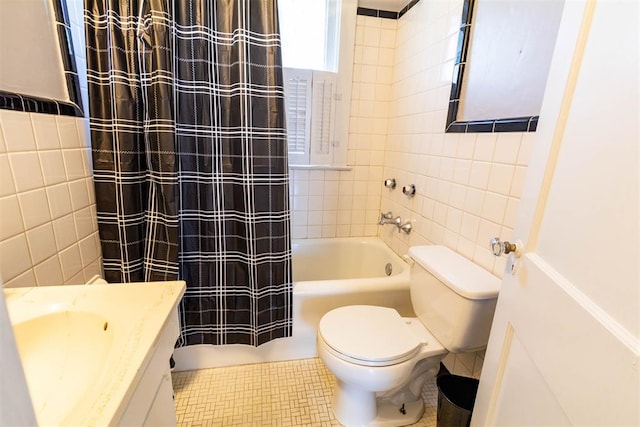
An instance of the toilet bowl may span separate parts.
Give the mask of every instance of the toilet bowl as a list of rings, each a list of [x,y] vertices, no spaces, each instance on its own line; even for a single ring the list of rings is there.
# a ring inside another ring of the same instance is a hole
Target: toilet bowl
[[[360,305],[341,307],[328,312],[320,321],[318,331],[318,353],[328,370],[336,376],[337,382],[332,401],[332,408],[337,419],[344,425],[400,426],[414,423],[422,417],[424,410],[421,394],[424,383],[438,372],[440,362],[449,352],[474,351],[486,346],[500,282],[497,278],[449,249],[441,246],[411,247],[409,254],[415,263],[411,271],[411,298],[417,318],[403,318],[392,308]]]
[[[318,352],[328,370],[334,374],[340,383],[333,396],[332,407],[337,419],[345,425],[360,425],[362,419],[374,419],[380,413],[376,425],[403,425],[397,423],[398,419],[408,425],[420,419],[424,410],[421,393],[425,381],[437,373],[440,361],[447,354],[446,350],[417,319],[403,318],[393,309],[375,306],[348,306],[333,310],[332,315],[322,317],[318,332]],[[413,380],[422,382],[399,393],[413,371]],[[397,391],[388,395],[395,395],[396,399],[378,399],[377,393]],[[422,362],[422,379],[414,372],[418,362]]]

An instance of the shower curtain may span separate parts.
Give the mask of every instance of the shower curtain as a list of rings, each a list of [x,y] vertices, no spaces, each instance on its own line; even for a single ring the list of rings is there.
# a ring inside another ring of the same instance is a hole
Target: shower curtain
[[[288,177],[282,69],[276,0],[85,0],[85,22],[91,134],[98,222],[103,252],[105,279],[110,282],[126,282],[185,279],[188,287],[179,308],[182,329],[177,346],[200,344],[242,344],[259,345],[273,339],[291,335],[292,278],[289,227]]]

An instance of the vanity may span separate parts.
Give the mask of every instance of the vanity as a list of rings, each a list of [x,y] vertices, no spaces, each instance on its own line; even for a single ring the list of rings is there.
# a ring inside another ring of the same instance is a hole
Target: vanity
[[[175,426],[176,422],[169,362],[179,331],[177,305],[185,291],[185,283],[181,281],[120,284],[105,284],[4,289],[4,295],[38,425],[124,425]]]

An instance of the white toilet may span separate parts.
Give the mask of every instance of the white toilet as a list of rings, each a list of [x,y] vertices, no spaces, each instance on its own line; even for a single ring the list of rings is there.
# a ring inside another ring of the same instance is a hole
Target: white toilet
[[[392,308],[364,305],[340,307],[329,312],[321,319],[318,330],[318,352],[325,365],[338,379],[332,402],[335,416],[343,425],[400,426],[414,423],[422,417],[424,410],[421,394],[425,381],[438,373],[440,361],[449,353],[469,352],[483,349],[487,343],[500,284],[499,279],[470,261],[443,246],[420,246],[410,248],[409,255],[415,262],[411,270],[411,300],[417,318],[403,318]]]

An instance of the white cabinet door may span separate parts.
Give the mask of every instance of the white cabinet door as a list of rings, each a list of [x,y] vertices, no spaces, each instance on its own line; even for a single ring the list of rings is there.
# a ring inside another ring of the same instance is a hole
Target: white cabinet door
[[[638,205],[639,183],[639,30],[640,1],[612,0],[590,1],[567,0],[553,59],[518,219],[513,238],[522,240],[524,252],[517,261],[515,273],[505,273],[483,369],[472,425],[546,425],[640,425],[640,357],[639,212]],[[506,265],[508,271],[515,258],[510,258]]]

